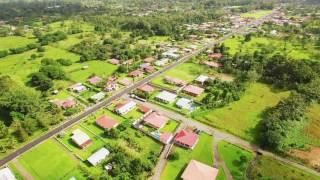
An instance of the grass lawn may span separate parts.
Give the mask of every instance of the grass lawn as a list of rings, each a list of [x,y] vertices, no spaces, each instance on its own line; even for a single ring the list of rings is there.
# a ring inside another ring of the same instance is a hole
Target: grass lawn
[[[0,37],[0,50],[9,50],[10,48],[14,48],[23,47],[31,43],[35,43],[36,41],[36,39],[34,39],[18,36],[8,36],[6,37]]]
[[[309,110],[306,115],[310,120],[310,122],[308,126],[306,127],[302,133],[302,135],[304,135],[306,140],[308,144],[317,145],[315,146],[320,146],[320,108],[320,104],[313,104],[309,109]]]
[[[213,111],[200,112],[196,112],[192,114],[193,118],[208,125],[222,129],[252,142],[256,133],[256,127],[261,119],[260,114],[268,107],[272,107],[276,105],[279,101],[279,100],[288,96],[290,92],[276,92],[268,86],[264,84],[259,83],[255,83],[250,86],[240,100],[232,103],[225,107],[212,110]]]
[[[262,156],[258,157],[257,161],[252,171],[252,179],[272,179],[281,180],[296,179],[315,180],[320,179],[320,177],[313,175],[296,168],[291,166],[288,164],[278,161],[277,160],[267,156]]]
[[[70,28],[71,27],[78,27],[82,30],[86,32],[89,32],[94,31],[94,26],[88,23],[74,20],[68,20],[61,22],[63,21],[56,22],[49,24],[50,30],[53,31],[62,31],[67,32]]]
[[[164,127],[160,129],[160,132],[167,132],[174,133],[175,131],[178,127],[180,123],[179,122],[174,120],[170,120]]]
[[[144,115],[143,113],[139,111],[138,107],[135,108],[126,114],[122,116],[131,121],[133,121],[139,119]]]
[[[238,52],[242,49],[242,52],[247,52],[252,53],[256,50],[260,50],[262,46],[266,46],[273,49],[273,53],[271,55],[278,53],[282,54],[286,53],[288,57],[299,60],[300,59],[308,59],[312,57],[316,52],[312,44],[306,44],[304,50],[300,44],[296,42],[288,42],[286,46],[287,51],[284,51],[284,42],[285,41],[274,38],[273,39],[265,37],[253,37],[249,42],[245,42],[244,44],[240,43],[245,39],[243,37],[237,36],[235,37],[227,40],[223,43],[230,49],[228,50],[229,54],[233,55]]]
[[[189,83],[190,82],[197,78],[199,75],[203,74],[207,74],[212,70],[206,66],[201,65],[190,62],[186,63],[184,63],[171,70],[167,72],[162,76],[156,78],[151,81],[154,84],[158,85],[172,89],[177,89],[178,87],[166,83],[164,79],[165,76],[168,76],[177,78],[181,80],[183,80]]]
[[[189,150],[184,148],[178,147],[174,147],[173,151],[177,152],[179,155],[179,159],[172,161],[168,161],[164,170],[162,173],[161,178],[163,180],[171,180],[180,179],[180,177],[190,160],[194,159],[195,160],[199,161],[208,165],[211,166],[213,165],[213,149],[212,145],[213,141],[213,137],[207,134],[201,132],[200,139],[194,150]]]
[[[216,179],[217,180],[227,180],[227,178],[223,167],[219,167],[219,170],[218,175]]]
[[[250,18],[259,19],[273,12],[271,11],[273,10],[260,10],[258,11],[250,12],[242,14],[241,16],[246,18]]]
[[[105,61],[89,61],[85,63],[77,63],[65,68],[66,72],[67,72],[70,79],[75,82],[86,82],[89,76],[90,76],[93,74],[94,74],[101,77],[107,77],[109,76],[116,71],[117,67],[116,65],[113,65]],[[86,65],[90,67],[86,69],[81,69]]]
[[[83,40],[79,38],[78,39],[79,34],[74,34],[76,35],[69,35],[67,39],[65,40],[59,41],[55,43],[51,44],[51,46],[67,50],[69,49],[76,44],[80,43]]]
[[[246,176],[246,170],[253,156],[252,152],[250,152],[241,148],[237,146],[224,141],[220,141],[218,145],[218,150],[221,157],[225,162],[232,175],[234,179],[247,179]],[[247,160],[241,160],[242,158]]]
[[[7,56],[8,57],[1,58],[0,65],[0,67],[6,67],[4,68],[0,68],[0,73],[9,75],[19,82],[27,82],[29,78],[28,77],[30,74],[38,71],[41,63],[41,59],[46,58],[54,58],[52,59],[64,58],[69,59],[73,61],[78,61],[80,57],[77,55],[61,49],[52,47],[51,46],[47,46],[45,47],[46,51],[43,54],[44,56],[40,58],[34,59],[36,60],[30,60],[31,53],[32,54],[37,54],[36,50],[33,50],[25,52],[20,54]]]
[[[77,170],[78,162],[69,155],[67,153],[58,143],[51,139],[51,140],[46,141],[38,146],[25,153],[17,159],[35,179],[60,179],[65,177],[66,175],[75,173]]]

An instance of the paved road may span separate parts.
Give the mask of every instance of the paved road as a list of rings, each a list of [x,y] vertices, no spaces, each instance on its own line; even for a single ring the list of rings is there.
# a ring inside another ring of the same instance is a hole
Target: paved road
[[[133,84],[133,85],[129,86],[102,102],[90,108],[86,109],[86,112],[81,113],[77,116],[72,118],[64,123],[55,128],[51,130],[46,134],[34,140],[22,147],[0,160],[0,167],[12,160],[19,156],[23,153],[29,150],[33,147],[41,143],[55,135],[61,131],[73,125],[78,122],[82,119],[95,112],[101,108],[107,105],[113,101],[121,97],[121,96],[130,92],[141,85],[147,83],[152,79],[173,68],[195,56],[209,48],[220,43],[229,38],[235,34],[243,34],[248,32],[247,28],[253,25],[258,25],[260,24],[271,15],[269,15],[261,19],[253,21],[245,27],[235,30],[231,33],[216,41],[212,43],[207,44],[202,48],[191,53],[181,58],[175,62],[166,67],[161,70],[154,73],[140,81]]]
[[[177,120],[190,127],[194,127],[202,131],[212,135],[216,138],[215,139],[228,141],[230,143],[239,145],[254,152],[258,152],[264,155],[266,155],[274,158],[278,160],[289,164],[295,167],[303,170],[310,173],[320,176],[320,173],[312,169],[292,161],[281,157],[268,151],[264,150],[257,146],[251,143],[231,134],[224,132],[220,130],[201,123],[197,121],[188,118],[182,115],[172,111],[165,109],[164,108],[152,103],[147,102],[143,102],[144,105],[161,113],[172,119],[173,119]],[[125,97],[128,98],[130,97]]]

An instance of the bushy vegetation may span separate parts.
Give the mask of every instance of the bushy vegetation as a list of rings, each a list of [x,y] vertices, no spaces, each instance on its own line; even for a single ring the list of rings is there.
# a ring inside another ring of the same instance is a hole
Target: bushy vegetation
[[[9,118],[4,121],[1,127],[2,135],[4,137],[15,137],[18,141],[23,142],[27,140],[27,138],[40,129],[47,129],[51,125],[59,123],[63,118],[59,109],[56,108],[48,102],[42,98],[39,93],[31,89],[22,86],[18,84],[8,76],[0,76],[0,108],[2,113],[7,113]]]

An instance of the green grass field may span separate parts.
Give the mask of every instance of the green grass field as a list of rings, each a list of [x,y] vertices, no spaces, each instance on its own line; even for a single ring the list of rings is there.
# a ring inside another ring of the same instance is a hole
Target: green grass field
[[[247,179],[246,176],[246,170],[253,156],[252,152],[250,152],[241,148],[237,146],[224,141],[220,141],[218,145],[218,149],[220,156],[225,162],[232,175],[234,179]]]
[[[320,177],[313,175],[296,168],[267,156],[260,156],[262,157],[258,157],[257,161],[252,171],[252,179],[270,179],[283,180],[294,179],[298,180],[302,179],[309,180],[316,180],[320,179]]]
[[[168,161],[164,170],[162,173],[161,178],[163,180],[173,180],[180,179],[180,177],[190,160],[194,159],[195,160],[199,161],[208,165],[211,166],[213,165],[213,150],[212,145],[213,141],[213,137],[207,134],[201,132],[200,139],[194,150],[188,150],[184,148],[179,147],[175,147],[173,150],[179,154],[179,159],[172,161]]]
[[[90,76],[93,74],[103,77],[107,77],[109,76],[116,71],[117,67],[117,66],[111,64],[105,61],[89,61],[85,63],[77,63],[65,68],[66,72],[67,72],[70,79],[75,82],[86,82],[89,76]],[[83,66],[90,66],[86,69],[83,69],[82,70]]]
[[[152,83],[158,85],[171,89],[175,89],[178,88],[173,85],[167,84],[164,79],[165,76],[168,76],[177,78],[181,80],[183,80],[189,83],[190,82],[197,78],[199,75],[204,74],[211,72],[211,69],[206,66],[189,62],[188,63],[184,63],[171,70],[167,72],[162,76],[160,76],[156,78],[151,81]]]
[[[31,43],[35,43],[36,41],[36,39],[29,38],[18,36],[8,36],[6,37],[0,37],[0,50],[9,50],[10,48],[14,48],[23,47]]]
[[[227,180],[227,178],[224,170],[223,167],[221,167],[219,168],[218,177],[217,175],[216,180]]]
[[[25,82],[29,79],[28,77],[30,74],[38,71],[40,66],[41,60],[41,59],[46,58],[54,58],[52,59],[64,58],[69,59],[73,61],[78,61],[80,57],[77,55],[61,49],[52,47],[50,46],[46,46],[45,48],[46,50],[43,55],[45,55],[41,58],[38,58],[34,60],[30,60],[31,53],[32,54],[36,54],[36,50],[33,50],[29,51],[19,54],[15,55],[11,55],[1,59],[0,63],[0,67],[4,67],[0,69],[0,73],[9,75],[15,79],[21,82]]]
[[[230,49],[228,50],[229,54],[233,55],[241,50],[243,52],[247,52],[252,53],[257,50],[259,50],[262,46],[266,46],[271,49],[273,49],[273,53],[271,55],[278,53],[282,54],[286,53],[289,58],[300,60],[301,59],[308,59],[312,57],[318,51],[314,48],[313,44],[307,44],[304,49],[303,49],[301,45],[299,45],[299,42],[288,42],[286,46],[286,51],[284,50],[285,44],[283,40],[280,40],[276,38],[258,37],[254,37],[248,42],[243,42],[244,38],[239,36],[235,37],[227,40],[223,43]]]
[[[260,10],[258,11],[245,13],[240,15],[243,17],[248,18],[250,18],[259,19],[273,12],[271,11],[273,10]]]
[[[68,176],[75,174],[82,175],[77,171],[78,162],[69,155],[68,155],[67,151],[62,148],[58,143],[51,139],[43,143],[27,152],[18,158],[18,160],[31,175],[36,179],[42,180],[43,179],[63,179]],[[78,179],[83,179],[85,178],[77,176]]]
[[[170,120],[163,128],[161,128],[160,132],[167,132],[174,133],[175,131],[178,127],[180,123],[179,122],[174,120]]]
[[[211,111],[207,112],[196,112],[192,115],[194,119],[209,125],[215,127],[222,129],[238,136],[249,141],[253,141],[256,134],[256,127],[261,119],[260,114],[268,107],[273,107],[278,103],[280,99],[288,96],[290,92],[276,92],[271,88],[264,84],[256,83],[248,87],[245,93],[241,99],[226,106],[222,108],[215,109]]]
[[[320,146],[320,112],[320,104],[313,104],[309,109],[309,110],[306,115],[307,118],[309,118],[310,122],[308,126],[305,127],[303,132],[301,134],[305,137],[306,143],[318,146]]]

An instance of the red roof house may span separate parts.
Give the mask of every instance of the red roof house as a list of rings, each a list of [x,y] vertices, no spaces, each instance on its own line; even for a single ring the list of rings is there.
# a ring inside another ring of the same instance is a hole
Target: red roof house
[[[149,63],[154,62],[156,59],[153,57],[148,57],[144,59],[144,62]]]
[[[218,175],[219,170],[215,168],[209,166],[200,162],[195,160],[191,160],[186,168],[183,173],[181,177],[182,180],[204,180],[215,180]]]
[[[89,77],[88,82],[91,84],[96,85],[102,81],[102,78],[101,78],[97,76],[94,76],[90,78]]]
[[[176,135],[174,139],[175,143],[181,146],[188,148],[193,149],[197,143],[199,139],[199,135],[192,132],[190,132],[186,130],[183,130],[176,134]]]
[[[150,126],[155,128],[158,129],[162,128],[167,123],[169,119],[167,117],[163,116],[156,112],[152,112],[152,113],[148,115],[148,116],[144,118],[144,122]]]
[[[114,65],[119,65],[120,64],[120,60],[116,59],[112,58],[114,59],[110,59],[109,62]]]
[[[143,85],[137,88],[139,90],[144,92],[149,93],[153,92],[155,89],[151,86],[147,84]]]
[[[196,97],[197,96],[201,95],[204,91],[204,89],[193,85],[190,85],[186,86],[183,90],[184,92],[188,94]]]
[[[142,105],[139,106],[139,111],[145,114],[147,114],[151,112],[152,110],[152,109]]]
[[[151,73],[155,72],[155,67],[153,66],[146,66],[148,67],[144,67],[143,70],[147,73]]]
[[[206,61],[202,63],[205,64],[209,66],[214,68],[218,68],[223,66],[221,63],[209,61]]]
[[[73,98],[69,98],[67,99],[62,103],[62,107],[65,108],[70,108],[75,107],[77,103],[76,102]]]
[[[160,137],[160,141],[166,144],[167,144],[173,139],[173,135],[171,133],[165,132],[163,133],[162,133]]]
[[[168,76],[166,76],[165,79],[166,82],[170,84],[173,84],[179,86],[183,86],[187,84],[185,81],[172,77]]]
[[[71,108],[75,107],[77,103],[74,99],[75,98],[70,98],[72,97],[68,98],[65,100],[56,100],[58,99],[50,101],[51,102],[56,105],[65,109]]]
[[[143,73],[143,72],[139,70],[135,70],[131,72],[128,74],[130,77],[138,77],[142,75]]]
[[[96,120],[96,124],[102,128],[106,130],[109,130],[116,127],[119,123],[115,120],[107,116],[103,116],[101,117]]]
[[[223,54],[221,53],[212,53],[208,55],[209,57],[215,59],[219,59],[223,57]]]

